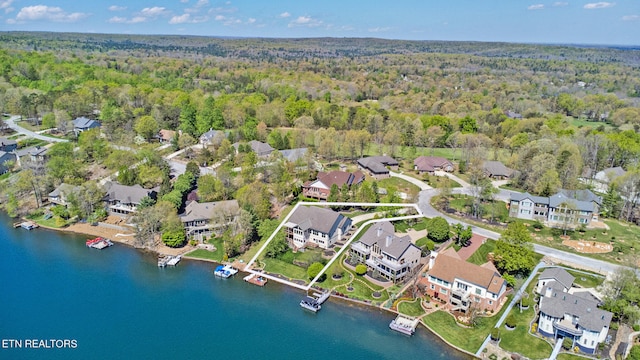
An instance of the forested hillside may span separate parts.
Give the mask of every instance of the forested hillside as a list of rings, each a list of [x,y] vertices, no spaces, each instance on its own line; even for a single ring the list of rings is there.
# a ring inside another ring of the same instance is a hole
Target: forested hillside
[[[583,186],[577,179],[617,165],[628,171],[616,188],[631,202],[626,206],[628,218],[640,183],[638,164],[640,153],[640,51],[632,49],[463,42],[426,42],[371,39],[229,39],[203,37],[33,33],[0,33],[0,110],[60,126],[79,116],[101,119],[106,140],[124,145],[133,144],[136,133],[146,139],[160,129],[180,130],[191,139],[182,142],[188,145],[209,129],[229,130],[229,142],[258,139],[280,149],[310,147],[321,159],[353,159],[364,154],[390,154],[410,162],[422,148],[453,148],[456,162],[471,166],[485,160],[499,160],[520,172],[513,185],[535,194],[549,193],[561,188],[574,189]],[[222,156],[214,151],[200,164],[218,162]]]

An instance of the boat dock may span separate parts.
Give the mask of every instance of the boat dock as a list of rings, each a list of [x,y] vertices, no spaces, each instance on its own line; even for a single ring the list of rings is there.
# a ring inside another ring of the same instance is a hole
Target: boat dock
[[[234,275],[239,271],[230,265],[218,265],[214,271],[214,275],[220,277],[224,278],[228,278]]]
[[[21,227],[24,229],[29,230],[31,230],[35,228],[38,228],[39,226],[38,224],[32,221],[24,221],[26,222],[22,222],[14,223],[14,228]]]
[[[252,284],[262,287],[266,285],[267,281],[268,280],[264,277],[253,273],[249,275],[248,275],[243,278],[243,280]]]
[[[167,256],[161,255],[158,258],[158,267],[175,266],[179,263],[181,259],[181,255],[176,256],[166,255]]]
[[[330,291],[322,292],[320,292],[314,291],[310,297],[315,299],[316,302],[321,305],[322,304],[330,297],[331,293]]]
[[[407,335],[413,335],[417,326],[419,322],[419,319],[399,314],[389,325],[390,329],[394,330]]]

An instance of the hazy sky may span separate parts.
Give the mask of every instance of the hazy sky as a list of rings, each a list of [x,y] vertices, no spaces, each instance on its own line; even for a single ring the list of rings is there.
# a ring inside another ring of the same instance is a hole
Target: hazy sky
[[[393,1],[371,0],[326,0],[322,1],[284,0],[240,0],[228,1],[206,0],[68,0],[0,0],[0,31],[58,31],[137,34],[175,34],[217,36],[263,37],[374,37],[394,39],[499,41],[514,42],[640,45],[640,0],[603,1],[477,0],[401,0]]]

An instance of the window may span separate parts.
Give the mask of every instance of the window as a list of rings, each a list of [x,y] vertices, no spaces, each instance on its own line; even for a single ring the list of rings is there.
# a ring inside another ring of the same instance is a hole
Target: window
[[[435,285],[433,284],[430,285],[431,290],[435,290]]]
[[[441,288],[440,291],[440,293],[445,294],[449,293],[448,292],[447,289]]]
[[[475,302],[478,303],[482,300],[478,297],[475,297]]]
[[[488,303],[490,305],[494,304],[493,303],[493,301],[489,300]]]
[[[477,295],[481,295],[482,291],[480,288],[476,288],[475,292]]]

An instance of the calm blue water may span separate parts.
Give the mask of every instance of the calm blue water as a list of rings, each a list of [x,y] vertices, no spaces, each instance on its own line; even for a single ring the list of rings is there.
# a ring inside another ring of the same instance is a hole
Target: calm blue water
[[[176,268],[158,269],[154,256],[118,244],[103,251],[85,248],[85,236],[77,236],[39,229],[31,231],[10,228],[10,219],[0,214],[0,340],[15,339],[76,339],[78,346],[74,349],[0,349],[0,359],[193,359],[216,358],[249,359],[397,359],[401,358],[428,359],[450,359],[461,356],[444,345],[424,329],[420,329],[411,338],[389,331],[388,324],[394,316],[377,310],[328,301],[319,314],[312,314],[298,306],[302,293],[274,283],[261,288],[244,283],[241,276],[226,280],[214,278],[211,264],[183,260]]]

